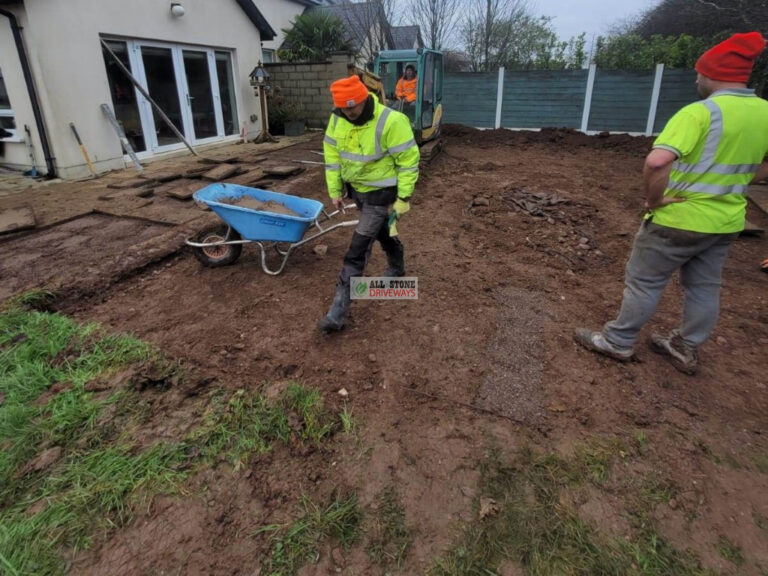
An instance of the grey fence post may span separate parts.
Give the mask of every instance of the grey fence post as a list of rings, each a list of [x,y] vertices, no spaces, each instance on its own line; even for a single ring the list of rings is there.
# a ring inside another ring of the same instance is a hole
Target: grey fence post
[[[657,109],[661,86],[663,76],[664,66],[663,62],[656,65],[654,82],[650,105],[649,112],[645,134],[647,137],[652,135],[656,117]]]
[[[498,73],[497,99],[496,104],[495,129],[499,129],[501,126],[501,118],[503,95],[504,77],[504,73],[505,69],[503,66],[499,68]]]
[[[590,112],[596,72],[596,66],[593,62],[589,68],[588,78],[587,82],[581,128],[581,132],[587,132]]]

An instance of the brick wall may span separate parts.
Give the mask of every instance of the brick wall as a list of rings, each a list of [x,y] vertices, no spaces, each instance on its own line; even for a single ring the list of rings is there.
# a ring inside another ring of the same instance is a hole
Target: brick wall
[[[297,101],[301,107],[303,118],[309,128],[324,128],[327,124],[331,111],[333,107],[329,90],[330,84],[334,81],[349,75],[348,66],[354,63],[354,55],[345,53],[339,53],[331,56],[328,61],[312,63],[272,63],[264,64],[270,75],[270,82],[273,87],[279,87],[282,98],[286,101]]]

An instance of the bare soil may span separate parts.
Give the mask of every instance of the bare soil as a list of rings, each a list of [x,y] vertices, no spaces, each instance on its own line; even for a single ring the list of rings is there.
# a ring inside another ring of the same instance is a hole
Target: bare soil
[[[294,216],[302,216],[279,202],[270,200],[266,202],[260,201],[251,196],[244,195],[238,198],[224,198],[220,202],[259,211]]]
[[[419,301],[355,301],[349,328],[333,338],[319,334],[313,325],[328,308],[351,230],[326,235],[327,254],[316,254],[308,247],[295,251],[281,277],[263,275],[256,250],[247,246],[234,267],[203,269],[188,251],[171,251],[161,261],[111,279],[62,302],[63,311],[146,339],[201,372],[203,386],[237,389],[296,380],[320,390],[328,405],[348,405],[359,425],[359,437],[339,438],[326,448],[299,454],[282,447],[237,472],[222,466],[193,479],[187,498],[158,498],[126,528],[113,532],[73,559],[76,574],[255,574],[269,544],[265,535],[254,535],[260,526],[289,521],[302,492],[320,500],[339,489],[354,490],[368,511],[386,486],[395,485],[414,541],[401,574],[423,574],[456,540],[459,523],[474,519],[480,463],[490,442],[510,453],[524,445],[564,453],[592,439],[639,434],[647,438],[646,465],[676,486],[674,502],[660,504],[653,512],[665,537],[680,550],[691,549],[715,573],[757,575],[768,563],[768,536],[756,518],[768,518],[768,475],[762,465],[768,453],[767,418],[768,276],[757,269],[767,250],[762,237],[736,240],[725,268],[720,321],[712,339],[701,349],[699,375],[686,377],[640,344],[636,362],[620,364],[576,347],[570,335],[579,326],[599,327],[616,313],[621,299],[623,272],[642,204],[641,168],[651,140],[626,136],[589,137],[562,129],[533,132],[483,131],[448,126],[444,152],[422,170],[411,211],[398,227],[406,249],[407,274],[419,276]],[[14,269],[0,280],[3,295],[18,290],[25,263],[43,278],[58,268],[72,266],[89,275],[88,258],[104,256],[94,247],[114,239],[107,251],[119,250],[123,238],[107,220],[67,237],[26,236],[0,246],[3,268],[13,261]],[[580,504],[580,513],[604,532],[622,538],[632,511],[611,495],[597,494]],[[384,574],[359,545],[347,553],[322,549],[319,563],[301,574]],[[173,437],[198,416],[190,406],[199,389],[181,389],[168,402],[163,437]],[[646,332],[672,329],[680,319],[681,289],[673,280]],[[276,190],[326,201],[321,167],[276,185]],[[738,568],[718,555],[716,544],[722,535],[741,548],[746,561]],[[307,151],[320,146],[318,141],[274,154],[277,159],[311,158]],[[381,250],[375,247],[368,270],[374,276],[387,266]],[[72,243],[49,265],[43,246]],[[750,206],[749,219],[765,228],[768,218]],[[133,222],[135,235],[154,232]],[[350,393],[345,401],[336,393],[343,387]]]

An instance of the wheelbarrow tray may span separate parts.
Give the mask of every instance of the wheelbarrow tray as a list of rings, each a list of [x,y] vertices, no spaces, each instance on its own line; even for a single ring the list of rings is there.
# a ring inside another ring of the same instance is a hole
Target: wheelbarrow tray
[[[235,230],[246,240],[272,242],[297,242],[302,239],[306,231],[316,220],[323,209],[323,204],[315,200],[234,184],[215,183],[202,188],[193,194],[194,199],[207,205],[228,225]],[[224,203],[224,199],[238,199],[245,195],[250,196],[261,202],[273,201],[281,204],[297,214],[297,216],[275,213]]]

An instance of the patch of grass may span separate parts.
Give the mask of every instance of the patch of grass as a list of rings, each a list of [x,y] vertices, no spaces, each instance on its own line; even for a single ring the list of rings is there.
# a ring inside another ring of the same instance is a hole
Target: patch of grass
[[[641,430],[637,430],[634,435],[634,439],[639,454],[645,454],[649,447],[649,439],[645,432]]]
[[[262,396],[250,394],[240,388],[227,399],[222,396],[214,399],[205,415],[203,426],[188,438],[191,444],[200,446],[202,454],[208,461],[227,460],[238,470],[247,463],[251,455],[258,455],[270,450],[274,442],[290,443],[292,437],[318,445],[330,436],[338,426],[337,418],[325,410],[319,392],[292,382],[285,390],[277,402],[271,402]]]
[[[740,566],[744,563],[744,559],[741,548],[724,536],[720,536],[715,546],[718,553],[723,559],[736,565]]]
[[[768,453],[761,453],[754,455],[752,459],[754,464],[757,471],[764,474],[768,474]]]
[[[60,554],[66,549],[77,550],[87,546],[93,533],[99,529],[121,524],[129,515],[133,500],[141,493],[170,490],[184,476],[175,466],[183,459],[179,450],[158,445],[142,451],[126,445],[106,446],[104,432],[96,423],[104,408],[127,398],[127,392],[119,391],[100,396],[88,391],[85,385],[98,378],[106,378],[129,364],[160,363],[160,356],[146,344],[129,337],[104,334],[95,324],[81,325],[66,317],[27,309],[20,305],[38,305],[49,297],[39,292],[5,305],[0,313],[0,392],[4,401],[0,404],[0,554],[0,572],[23,575],[61,574],[65,566]],[[53,454],[46,464],[31,459],[41,453]],[[53,393],[45,394],[54,385],[58,388]]]
[[[754,524],[761,530],[768,534],[768,518],[759,513],[754,507],[752,510],[752,516]]]
[[[357,425],[352,413],[346,405],[338,417],[340,418],[342,431],[346,434],[352,434],[356,431]]]
[[[301,502],[301,516],[290,525],[271,525],[263,527],[254,534],[270,533],[271,552],[262,564],[262,569],[265,576],[292,576],[301,566],[317,557],[319,545],[328,538],[340,543],[343,548],[347,549],[359,538],[362,515],[356,496],[351,494],[346,496],[334,495],[326,505],[320,506],[303,496]]]
[[[282,396],[282,403],[285,409],[295,414],[299,418],[300,426],[299,435],[304,440],[310,441],[317,445],[323,440],[332,434],[337,426],[337,421],[325,410],[322,400],[318,391],[294,383],[288,386]]]
[[[498,511],[465,527],[460,542],[428,571],[429,576],[486,576],[496,574],[499,566],[504,560],[512,560],[534,575],[562,574],[587,576],[636,574],[648,576],[670,575],[697,576],[707,574],[693,558],[670,547],[658,534],[648,518],[636,527],[629,539],[615,539],[601,534],[582,520],[567,497],[567,492],[589,481],[600,486],[610,475],[612,460],[621,455],[603,446],[578,450],[572,458],[566,459],[551,454],[537,455],[529,450],[521,450],[511,464],[503,462],[498,451],[492,449],[481,463],[480,498],[491,498],[496,502]]]
[[[152,417],[152,410],[135,388],[164,385],[181,377],[179,369],[147,344],[127,336],[106,334],[95,324],[81,325],[66,317],[32,310],[7,302],[0,310],[0,575],[46,576],[64,574],[67,565],[63,558],[89,546],[94,535],[122,525],[156,493],[173,493],[194,467],[222,454],[238,466],[252,454],[266,451],[276,442],[302,441],[318,443],[328,438],[339,426],[339,416],[326,412],[318,392],[293,384],[274,402],[240,391],[212,402],[202,426],[177,443],[142,444],[132,434]],[[350,503],[341,501],[322,511],[307,501],[305,508],[311,526],[348,541],[346,527],[350,519],[337,511]],[[25,306],[45,299],[42,294],[23,300]],[[113,391],[110,380],[123,382]]]
[[[374,562],[383,565],[393,565],[400,569],[412,543],[412,537],[405,524],[404,510],[394,486],[387,486],[377,498],[377,505],[374,522],[369,535],[370,540],[367,548],[368,554]]]

